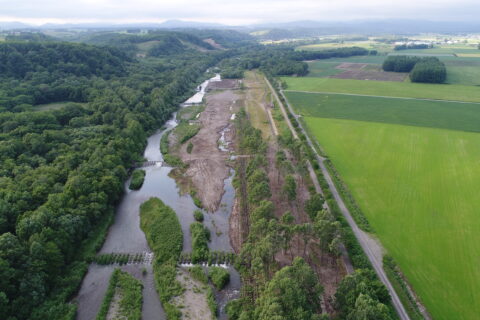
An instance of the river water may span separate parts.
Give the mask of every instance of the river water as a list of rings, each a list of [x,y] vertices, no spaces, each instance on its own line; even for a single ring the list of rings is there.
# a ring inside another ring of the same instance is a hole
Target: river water
[[[184,251],[191,251],[191,242],[189,228],[190,224],[194,222],[193,211],[197,209],[190,195],[181,195],[175,181],[169,175],[172,167],[156,165],[144,168],[146,172],[144,183],[140,190],[133,191],[128,189],[129,179],[125,184],[125,193],[116,210],[115,220],[109,231],[104,244],[99,253],[132,253],[151,252],[143,232],[140,228],[139,206],[152,197],[158,197],[175,211],[179,218],[184,236],[183,243]],[[91,264],[85,277],[76,300],[78,304],[77,320],[90,320],[95,319],[100,307],[109,282],[110,275],[117,266],[102,266]],[[218,210],[213,213],[204,212],[205,219],[204,223],[211,231],[210,249],[220,251],[233,251],[229,239],[229,219],[233,206],[235,194],[232,184],[232,175],[225,180],[225,190]],[[162,320],[166,318],[155,289],[151,265],[133,264],[119,267],[142,281],[144,286],[143,297],[142,318],[147,320],[154,319]],[[230,284],[220,292],[215,292],[220,311],[219,319],[227,319],[224,310],[226,302],[238,296],[241,283],[239,273],[233,268],[228,266],[231,276]],[[162,161],[163,157],[160,151],[160,140],[163,134],[172,129],[177,125],[174,114],[172,120],[168,121],[164,129],[150,136],[144,154],[147,161]],[[141,274],[144,267],[148,271],[146,275]]]

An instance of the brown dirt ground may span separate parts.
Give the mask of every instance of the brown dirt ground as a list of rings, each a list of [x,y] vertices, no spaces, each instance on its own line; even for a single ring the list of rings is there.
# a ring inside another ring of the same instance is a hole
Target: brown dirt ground
[[[236,112],[236,100],[240,98],[233,90],[224,90],[226,91],[212,92],[206,96],[206,107],[197,120],[203,125],[199,132],[193,138],[189,140],[193,145],[193,149],[190,155],[186,150],[188,143],[184,143],[175,153],[189,166],[183,176],[189,178],[197,192],[197,196],[208,211],[213,212],[217,210],[224,192],[224,180],[229,176],[229,169],[226,162],[229,156],[227,152],[223,152],[218,149],[218,141],[221,135],[221,131],[228,126],[232,127],[230,119],[231,115]],[[233,143],[233,133],[231,132],[225,136],[228,143]]]
[[[225,49],[222,45],[218,44],[214,39],[208,38],[209,39],[204,39],[203,41],[210,44],[211,45],[215,48],[218,49]]]
[[[408,75],[407,73],[387,72],[380,70],[374,71],[376,70],[366,70],[361,69],[357,70],[347,70],[341,73],[336,75],[330,76],[331,78],[346,79],[364,80],[385,81],[390,81],[403,82]]]
[[[175,297],[173,303],[178,306],[183,306],[182,311],[182,319],[205,320],[209,320],[213,318],[207,302],[205,285],[193,279],[189,274],[180,267],[177,275],[176,280],[180,282],[182,286],[185,290],[183,294],[177,297]]]
[[[336,69],[354,70],[362,69],[368,65],[364,63],[351,63],[345,62],[343,63],[342,63],[337,66],[336,65]]]
[[[362,63],[350,63],[346,62],[338,65],[335,69],[345,70],[338,74],[330,76],[330,78],[347,79],[363,80],[386,81],[393,81],[400,82],[404,81],[408,74],[408,73],[385,72],[379,67],[375,65]]]
[[[220,81],[213,81],[208,84],[207,89],[206,87],[207,92],[215,90],[226,90],[230,89],[232,90],[237,89],[240,87],[240,83],[238,80],[232,79],[224,79]]]

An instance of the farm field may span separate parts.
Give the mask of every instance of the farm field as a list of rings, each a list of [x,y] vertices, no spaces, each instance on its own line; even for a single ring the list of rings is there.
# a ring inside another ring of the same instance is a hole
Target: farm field
[[[480,85],[480,50],[473,46],[460,45],[445,46],[435,47],[431,49],[413,49],[397,51],[389,50],[378,51],[381,53],[375,56],[358,56],[343,58],[335,58],[323,60],[309,61],[309,72],[308,77],[337,77],[342,72],[335,67],[343,63],[365,63],[380,68],[387,55],[385,54],[396,55],[435,56],[444,62],[447,68],[447,75],[446,84],[476,85]],[[342,44],[338,43],[328,43],[326,44],[318,44],[298,47],[297,49],[319,50],[323,50],[337,46],[348,46],[347,43]],[[367,48],[372,45],[372,40],[361,46],[361,42],[353,42],[358,46]],[[354,76],[349,79],[355,79]],[[409,81],[408,77],[405,81]]]
[[[387,52],[391,51],[391,45],[373,41],[345,41],[340,43],[341,42],[335,43],[336,42],[329,43],[325,43],[306,45],[297,47],[296,49],[299,50],[313,51],[330,49],[337,48],[351,47],[354,46],[361,47],[370,50],[376,50],[380,52]]]
[[[346,119],[397,124],[475,132],[480,132],[480,104],[472,103],[442,102],[438,101],[416,100],[397,98],[387,98],[356,96],[340,94],[328,94],[293,92],[286,92],[287,99],[295,106],[298,113],[303,116],[314,117]]]
[[[447,76],[446,83],[449,84],[474,85],[480,85],[480,59],[473,57],[440,56],[438,58],[444,62],[447,68]],[[376,68],[380,69],[382,64],[386,57],[381,55],[376,56],[360,56],[344,58],[335,58],[323,60],[310,61],[308,62],[309,70],[307,77],[335,77],[343,71],[336,67],[344,63],[361,63],[368,64],[370,68]],[[405,81],[409,81],[408,76]]]
[[[480,85],[480,59],[470,58],[459,58],[455,59],[451,59],[445,60],[441,59],[445,63],[447,70],[447,76],[446,83],[454,84],[475,85],[477,86]]]
[[[369,81],[345,79],[321,78],[306,77],[302,78],[296,77],[283,77],[281,78],[287,85],[287,91],[298,91],[340,93],[378,96],[399,97],[428,99],[449,100],[469,102],[480,102],[480,89],[474,86],[441,84],[424,84],[405,82],[379,81]]]
[[[480,260],[480,217],[477,209],[480,205],[477,191],[480,186],[480,167],[477,162],[480,157],[480,134],[470,132],[340,119],[330,119],[307,116],[305,122],[327,153],[351,191],[383,244],[396,260],[419,295],[434,319],[476,319],[480,311]]]

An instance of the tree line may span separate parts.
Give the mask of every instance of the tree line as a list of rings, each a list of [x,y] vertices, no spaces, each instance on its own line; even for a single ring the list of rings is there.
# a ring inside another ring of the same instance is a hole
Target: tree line
[[[412,82],[435,83],[441,83],[445,82],[447,73],[445,64],[436,57],[422,57],[422,58],[414,56],[395,55],[387,57],[382,66],[384,71],[399,72],[409,72],[409,75]]]
[[[274,76],[290,75],[305,76],[308,72],[308,64],[303,61],[307,60],[326,59],[340,57],[346,57],[360,55],[377,54],[362,48],[356,47],[342,48],[318,51],[296,51],[290,46],[270,46],[252,45],[239,50],[239,55],[223,61],[220,66],[223,71],[222,75],[225,77],[239,78],[243,77],[243,70],[259,69]]]
[[[428,49],[433,47],[432,45],[426,44],[403,44],[399,45],[395,45],[394,48],[395,52],[396,51],[411,49]]]

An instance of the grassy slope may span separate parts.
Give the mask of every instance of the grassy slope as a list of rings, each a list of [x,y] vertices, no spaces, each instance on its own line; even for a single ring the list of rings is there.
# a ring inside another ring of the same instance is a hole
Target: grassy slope
[[[480,234],[480,217],[477,212],[480,202],[477,192],[480,186],[480,167],[477,162],[480,157],[480,135],[475,133],[345,120],[306,117],[306,122],[332,159],[338,170],[352,191],[385,246],[395,258],[435,319],[475,319],[480,311],[480,269]]]
[[[480,104],[476,104],[415,100],[410,100],[391,98],[363,97],[344,95],[340,95],[291,92],[286,92],[287,97],[302,115],[329,118],[334,118],[378,122],[419,126],[477,132],[480,132]]]
[[[284,77],[281,79],[287,82],[288,90],[299,91],[345,93],[360,94],[380,96],[403,97],[449,100],[454,100],[472,102],[480,102],[480,92],[479,88],[473,86],[457,85],[425,84],[402,82],[394,82],[372,81],[354,80],[323,78],[308,78]]]

